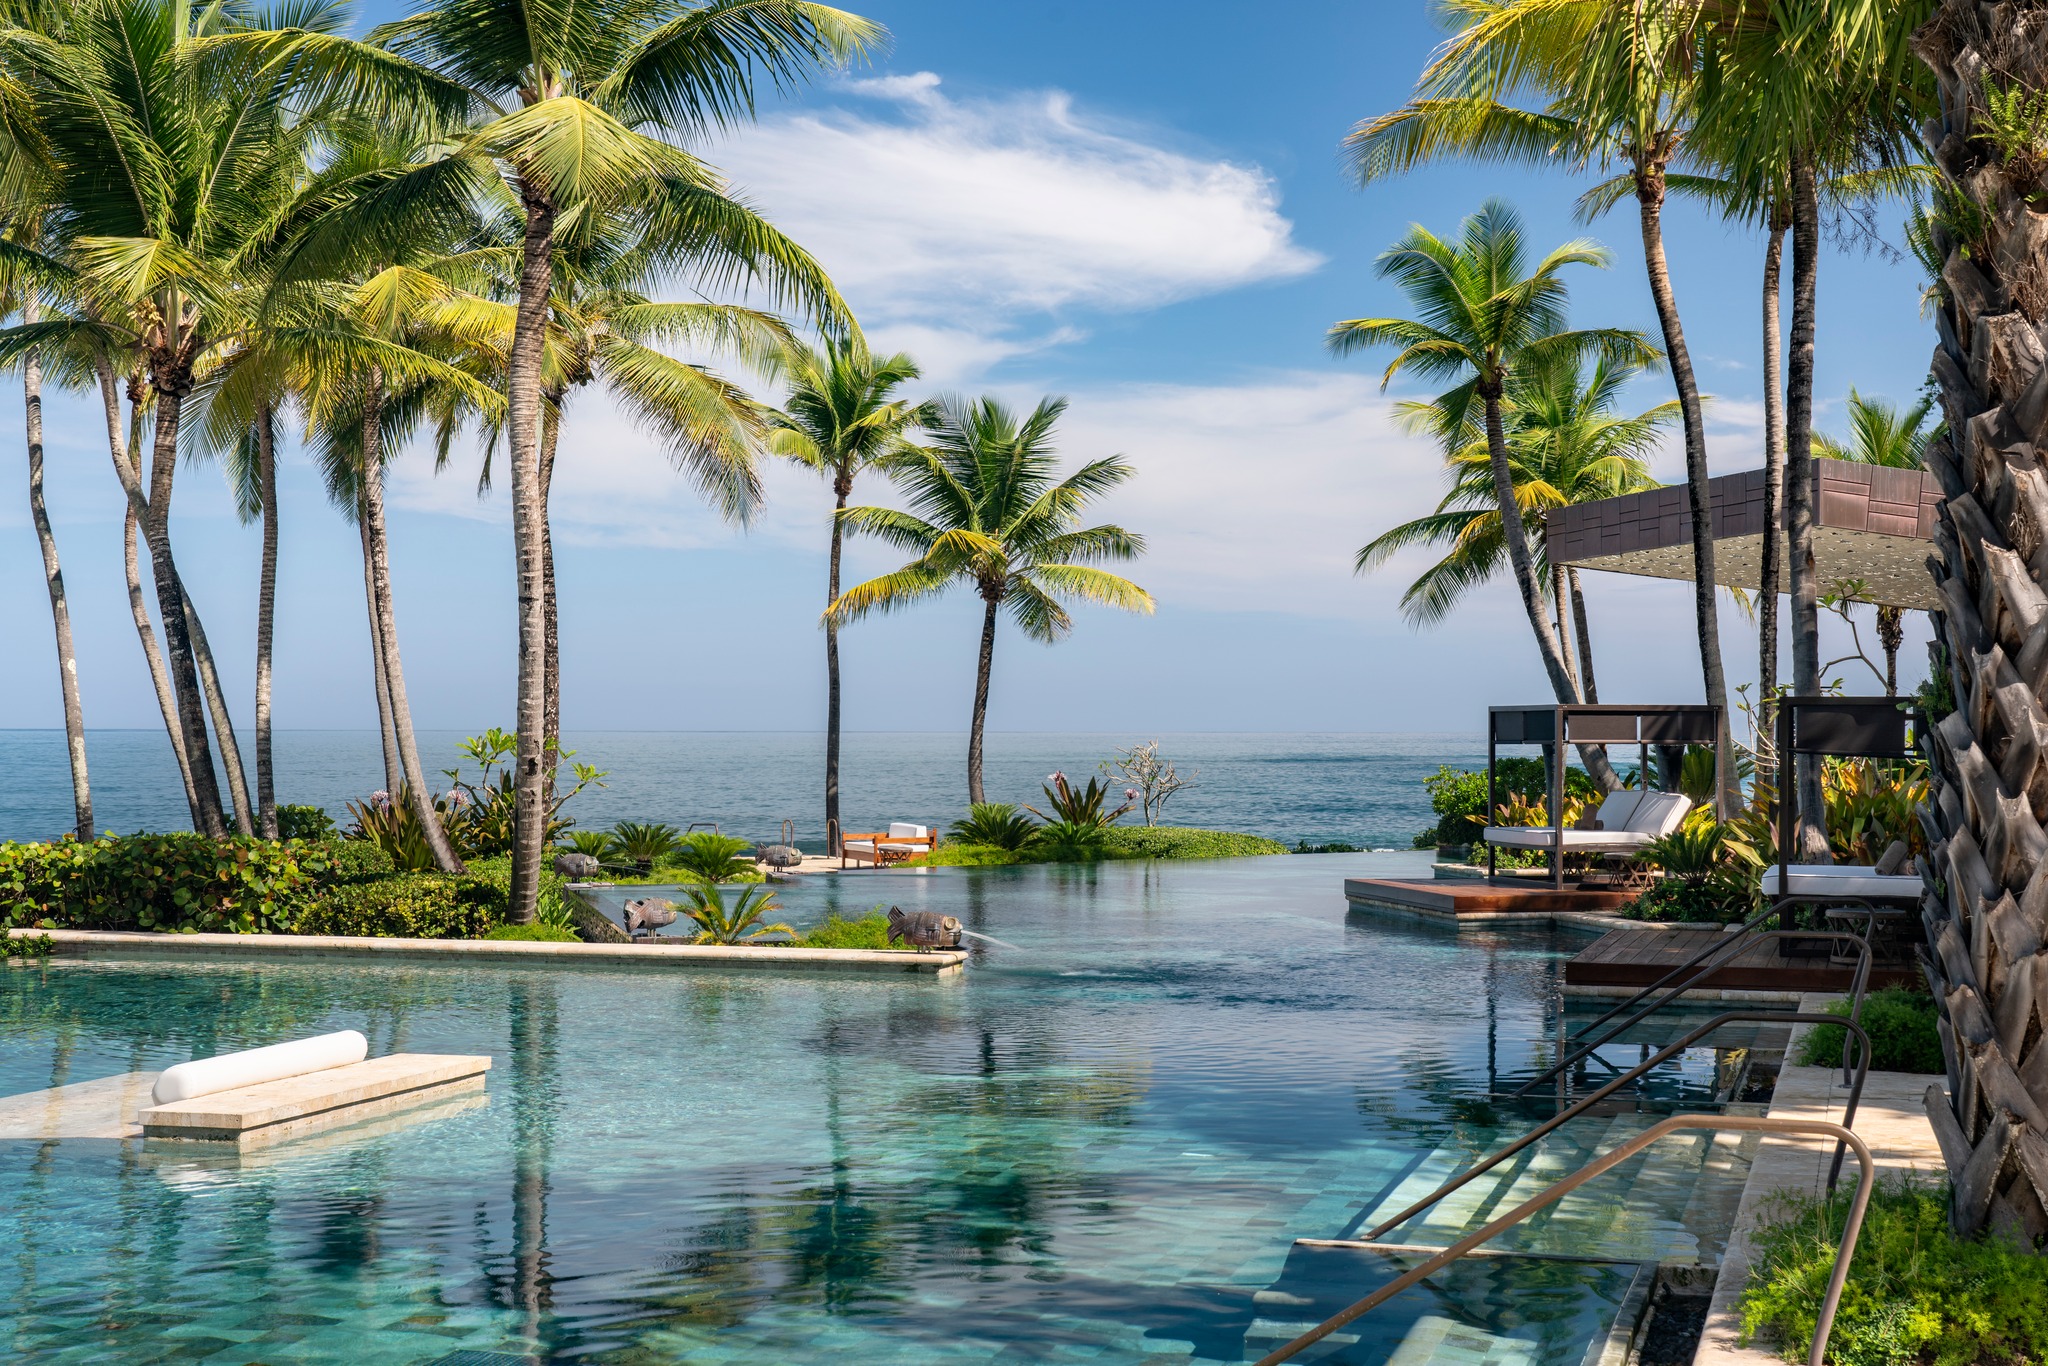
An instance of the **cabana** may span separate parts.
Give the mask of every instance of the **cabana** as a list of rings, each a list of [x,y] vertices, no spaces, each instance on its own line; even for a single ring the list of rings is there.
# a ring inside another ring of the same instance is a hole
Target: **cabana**
[[[1497,852],[1500,846],[1548,850],[1552,888],[1562,889],[1564,856],[1573,852],[1604,856],[1626,856],[1676,829],[1693,804],[1682,793],[1650,791],[1650,750],[1659,749],[1667,778],[1675,780],[1683,750],[1690,745],[1716,746],[1721,727],[1720,708],[1701,704],[1629,705],[1587,704],[1489,708],[1487,788],[1487,814],[1489,819],[1498,808],[1496,768],[1501,745],[1542,745],[1545,755],[1550,825],[1543,827],[1486,827],[1488,882],[1497,882]],[[1635,746],[1639,752],[1639,788],[1609,794],[1594,815],[1598,828],[1563,829],[1565,747],[1594,744]]]
[[[1776,736],[1781,775],[1797,755],[1907,760],[1918,757],[1913,743],[1924,717],[1895,697],[1788,696],[1780,699]],[[1762,892],[1780,912],[1780,929],[1790,929],[1795,906],[1861,908],[1874,922],[1881,917],[1896,919],[1916,907],[1924,892],[1923,878],[1880,865],[1790,864],[1795,832],[1794,804],[1775,795],[1778,864],[1763,873]]]

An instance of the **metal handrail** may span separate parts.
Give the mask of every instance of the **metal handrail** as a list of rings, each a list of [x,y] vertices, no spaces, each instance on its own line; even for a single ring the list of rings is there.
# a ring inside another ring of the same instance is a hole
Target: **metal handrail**
[[[1735,942],[1742,942],[1742,936],[1758,928],[1777,911],[1773,905],[1742,923],[1738,931],[1723,931],[1719,938],[1703,935],[1708,941],[1706,947],[1672,969],[1655,982],[1649,984],[1582,1027],[1579,1038],[1668,984],[1681,974],[1691,969],[1704,959],[1729,946],[1728,934],[1735,934]]]
[[[1846,1104],[1842,1122],[1845,1127],[1853,1127],[1873,1048],[1867,1032],[1860,1024],[1831,1015],[1773,1012],[1753,1010],[1729,1012],[1719,1015],[1528,1132],[1364,1234],[1363,1241],[1375,1241],[1569,1121],[1575,1119],[1631,1081],[1650,1071],[1726,1024],[1739,1020],[1781,1022],[1792,1024],[1845,1024],[1862,1044],[1858,1066]],[[1840,1148],[1838,1144],[1836,1165],[1831,1172],[1827,1188],[1832,1190],[1839,1173]]]
[[[1607,1172],[1655,1142],[1675,1132],[1723,1130],[1831,1136],[1856,1152],[1863,1176],[1854,1194],[1828,1286],[1817,1320],[1807,1366],[1823,1366],[1826,1347],[1844,1289],[1850,1263],[1875,1182],[1875,1162],[1867,1145],[1846,1127],[1826,1121],[1763,1117],[1678,1115],[1663,1120],[1362,1299],[1260,1359],[1255,1366],[1277,1366],[1596,1177]]]
[[[1557,1076],[1626,1030],[1672,1002],[1727,964],[1732,958],[1709,961],[1690,978],[1667,991],[1665,995],[1589,1042],[1583,1043],[1572,1053],[1510,1093],[1511,1098],[1521,1098],[1536,1086]],[[1850,1020],[1860,1019],[1860,1010],[1874,957],[1866,938],[1844,931],[1795,931],[1777,930],[1755,935],[1733,935],[1742,952],[1765,940],[1788,938],[1830,939],[1849,942],[1860,949],[1861,956],[1852,979]],[[1847,1056],[1845,1047],[1844,1074],[1847,1081]]]

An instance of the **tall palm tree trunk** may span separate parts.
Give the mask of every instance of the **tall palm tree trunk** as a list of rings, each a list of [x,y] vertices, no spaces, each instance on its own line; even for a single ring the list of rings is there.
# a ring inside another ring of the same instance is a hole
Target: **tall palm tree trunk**
[[[23,379],[30,510],[44,565],[59,666],[61,694],[74,803],[74,830],[78,839],[90,842],[95,833],[77,664],[66,592],[56,542],[44,499],[44,441],[42,399],[42,370],[39,356],[32,351],[24,358]],[[39,301],[31,294],[23,304],[23,320],[31,325],[39,320]]]
[[[1565,654],[1566,667],[1576,693],[1584,700],[1584,692],[1577,660],[1574,656],[1575,637],[1564,566],[1560,564],[1551,564],[1550,573],[1558,635]]]
[[[1764,494],[1758,608],[1759,653],[1755,751],[1757,784],[1777,789],[1774,742],[1779,651],[1779,596],[1782,591],[1785,457],[1782,329],[1780,291],[1786,221],[1774,206],[1766,244],[1762,297],[1765,440]]]
[[[365,601],[384,771],[384,784],[387,794],[396,794],[405,782],[392,719],[385,653],[382,646],[373,573],[374,553],[370,545],[367,518],[363,512],[360,488],[357,503],[357,521],[362,552]]]
[[[1812,546],[1816,516],[1812,440],[1812,415],[1817,314],[1817,277],[1820,229],[1814,168],[1804,156],[1795,152],[1791,169],[1793,192],[1793,307],[1787,365],[1785,498],[1793,639],[1794,692],[1812,697],[1820,692],[1818,586]],[[1791,756],[1796,776],[1798,862],[1830,863],[1818,756]]]
[[[1876,609],[1876,630],[1885,658],[1885,674],[1886,692],[1888,696],[1897,697],[1897,657],[1903,642],[1903,608],[1880,605]]]
[[[465,871],[434,805],[434,796],[419,756],[404,679],[391,584],[382,485],[381,423],[382,407],[381,375],[372,367],[363,417],[360,481],[365,539],[370,551],[370,571],[376,623],[373,638],[382,657],[392,725],[406,792],[438,866],[444,872],[457,873]]]
[[[560,757],[560,667],[557,588],[551,531],[550,495],[560,423],[558,407],[561,395],[554,395],[555,404],[543,408],[539,477],[539,520],[542,544],[544,608],[544,743],[548,761],[543,764],[545,805],[553,811],[556,775]]]
[[[259,833],[272,841],[279,837],[275,793],[272,742],[272,675],[278,533],[278,504],[275,471],[275,414],[267,404],[257,416],[258,486],[262,526],[262,541],[256,645],[255,700],[255,752]]]
[[[170,542],[168,519],[177,453],[177,432],[184,396],[174,387],[157,391],[148,506],[140,528],[149,554],[170,680],[176,700],[179,727],[190,764],[196,802],[195,829],[217,839],[225,834],[219,785],[213,767],[204,700],[191,640],[184,597]]]
[[[976,689],[972,711],[968,760],[969,804],[982,803],[985,799],[983,781],[984,736],[998,614],[1001,599],[996,591],[984,589],[985,611],[978,658]]]
[[[1597,703],[1598,699],[1588,616],[1578,569],[1574,566],[1566,566],[1578,645],[1580,672],[1584,700],[1588,703]]]
[[[1691,515],[1696,634],[1707,704],[1719,709],[1719,730],[1716,743],[1717,777],[1724,811],[1733,808],[1735,783],[1726,681],[1720,646],[1711,495],[1702,405],[1673,290],[1661,229],[1661,213],[1665,195],[1664,164],[1661,156],[1639,167],[1635,180],[1647,274],[1681,411]]]
[[[230,799],[238,833],[252,836],[256,829],[238,742],[203,625],[189,593],[180,580],[180,588],[192,650],[228,783]]]
[[[2048,238],[1995,155],[1986,165],[1984,72],[2036,103],[2047,86],[2036,39],[2024,39],[2006,10],[1946,0],[1913,44],[1941,85],[1940,112],[1929,121],[1927,143],[1949,184],[1982,212],[1986,243],[1943,242],[1943,325],[1933,360],[1949,431],[1925,455],[1945,494],[1931,566],[1944,603],[1933,623],[1949,664],[1956,710],[1930,719],[1931,797],[1922,809],[1932,846],[1922,874],[1931,892],[1922,905],[1930,950],[1924,960],[1940,1008],[1948,1087],[1930,1086],[1924,1100],[1954,1188],[1949,1211],[1958,1231],[2007,1230],[2039,1248],[2048,1231],[2048,903],[2048,837],[2040,825],[2048,779],[2039,737],[2048,733],[2048,714],[2038,702],[2045,664],[2040,573],[2048,489],[2036,460],[2048,374],[2032,315],[2015,304],[2048,276]]]
[[[828,703],[824,805],[829,854],[837,855],[840,830],[841,683],[837,623],[828,611],[824,618],[828,675]],[[835,510],[830,539],[827,607],[838,600],[840,592],[843,543],[843,529],[840,518],[849,500],[852,484],[850,473],[843,466],[836,472],[834,482]]]
[[[529,187],[522,187],[525,219],[517,312],[507,368],[507,400],[518,611],[517,744],[515,759],[515,815],[509,921],[529,924],[537,914],[539,874],[548,817],[545,795],[545,634],[544,574],[539,475],[541,372],[550,289],[554,207]]]

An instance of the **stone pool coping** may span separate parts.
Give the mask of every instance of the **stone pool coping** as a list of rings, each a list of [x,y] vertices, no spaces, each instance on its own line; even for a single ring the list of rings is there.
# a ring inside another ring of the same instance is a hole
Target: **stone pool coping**
[[[960,971],[969,959],[966,950],[905,951],[673,944],[562,943],[249,934],[207,934],[17,929],[8,931],[8,938],[47,936],[54,942],[56,957],[93,960],[236,957],[274,960],[438,961],[443,963],[547,966],[628,967],[656,970],[718,970],[893,973],[945,976]]]

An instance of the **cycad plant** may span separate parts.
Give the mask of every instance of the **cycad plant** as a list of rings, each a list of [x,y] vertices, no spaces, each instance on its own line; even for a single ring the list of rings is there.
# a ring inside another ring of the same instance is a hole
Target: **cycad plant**
[[[518,204],[519,236],[515,320],[505,364],[509,477],[518,579],[517,836],[514,843],[510,919],[519,924],[533,919],[546,821],[546,638],[541,478],[547,341],[558,238],[591,215],[622,215],[639,228],[637,240],[652,266],[695,276],[711,286],[749,283],[831,321],[844,317],[844,305],[816,262],[729,194],[721,177],[672,139],[695,139],[751,118],[759,80],[784,88],[864,50],[881,35],[873,24],[809,0],[588,0],[571,7],[532,0],[432,0],[412,15],[378,29],[372,36],[485,116],[454,143],[451,158],[488,161]],[[386,222],[406,222],[407,196],[394,193],[378,206]],[[429,163],[413,178],[432,179],[443,171]]]
[[[796,937],[796,930],[784,923],[761,923],[766,916],[782,909],[771,888],[764,885],[750,886],[739,891],[730,907],[726,904],[724,892],[716,883],[707,881],[682,890],[686,902],[678,909],[699,928],[693,942],[728,945],[738,944],[774,934]]]
[[[997,399],[940,399],[928,418],[929,444],[907,448],[888,462],[888,471],[907,495],[912,508],[856,507],[839,513],[845,524],[917,556],[899,570],[851,587],[834,602],[826,618],[840,623],[926,601],[958,584],[968,586],[984,603],[967,765],[969,803],[983,802],[983,741],[998,619],[1005,611],[1029,637],[1050,645],[1073,629],[1064,601],[1086,601],[1150,614],[1154,599],[1138,585],[1094,566],[1134,558],[1145,548],[1142,538],[1114,524],[1077,528],[1086,504],[1124,482],[1133,471],[1120,457],[1098,458],[1061,480],[1052,437],[1066,400],[1047,397],[1021,422]]]
[[[1015,804],[982,802],[970,805],[968,816],[950,826],[949,834],[954,840],[969,844],[1012,851],[1021,849],[1032,840],[1038,828],[1036,822],[1021,812]]]
[[[709,831],[694,831],[676,841],[673,851],[675,863],[696,878],[709,882],[729,881],[755,871],[754,861],[741,856],[750,848],[749,841]]]
[[[682,838],[674,826],[662,823],[618,822],[610,833],[609,855],[632,862],[643,875],[650,872],[657,861],[676,851]]]

